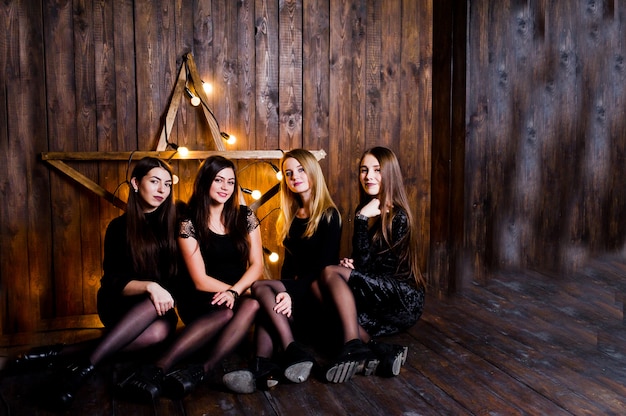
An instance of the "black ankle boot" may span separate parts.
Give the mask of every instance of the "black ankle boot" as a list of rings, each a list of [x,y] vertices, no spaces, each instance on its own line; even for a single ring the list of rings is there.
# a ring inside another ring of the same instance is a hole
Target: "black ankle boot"
[[[342,383],[349,380],[358,372],[363,369],[364,365],[367,361],[376,358],[368,346],[359,339],[354,339],[345,343],[337,358],[331,363],[326,373],[326,380],[335,383]]]
[[[269,358],[256,356],[253,362],[251,369],[255,379],[257,389],[266,390],[277,385],[281,370],[281,367]]]
[[[153,365],[147,365],[142,367],[139,371],[134,372],[128,377],[121,382],[117,384],[117,390],[121,396],[130,401],[136,401],[150,403],[161,395],[161,385],[163,378],[163,370]]]
[[[204,379],[205,375],[204,369],[202,365],[193,364],[174,371],[166,375],[163,381],[163,389],[166,396],[176,400],[181,399],[193,391],[197,385]]]
[[[257,390],[266,390],[277,385],[281,367],[269,358],[256,356],[252,362],[249,369],[233,371],[225,374],[222,380],[224,385],[230,390],[236,393],[245,394],[252,393]]]
[[[46,345],[32,348],[26,352],[18,356],[10,365],[12,369],[21,370],[34,370],[43,369],[51,367],[55,360],[62,350],[65,345],[60,343],[58,344]]]
[[[291,342],[285,351],[283,356],[284,374],[285,378],[294,383],[301,383],[307,380],[315,362],[314,358],[299,344],[296,342]]]
[[[94,370],[94,366],[88,361],[76,363],[70,364],[54,375],[50,382],[51,383],[48,392],[47,404],[51,407],[58,410],[67,409],[73,401],[77,392]]]
[[[400,372],[401,367],[406,361],[408,351],[408,347],[395,344],[389,344],[373,340],[372,340],[367,344],[374,353],[378,361],[377,365],[366,365],[364,373],[366,375],[375,374],[382,377],[390,377],[397,376]]]

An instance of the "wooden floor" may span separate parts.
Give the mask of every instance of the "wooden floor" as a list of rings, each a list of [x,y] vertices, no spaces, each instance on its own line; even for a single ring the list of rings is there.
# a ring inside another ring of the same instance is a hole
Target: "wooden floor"
[[[129,403],[117,399],[112,393],[112,384],[121,377],[123,363],[117,362],[102,366],[81,391],[77,401],[67,414],[88,415],[347,415],[517,415],[626,415],[626,330],[624,323],[623,303],[626,286],[626,264],[615,258],[604,258],[569,276],[553,276],[532,272],[498,274],[488,285],[467,287],[459,294],[447,299],[428,298],[424,315],[418,324],[408,332],[390,339],[409,346],[408,360],[400,375],[392,379],[358,376],[348,383],[337,385],[328,384],[314,377],[301,385],[280,385],[270,391],[244,395],[231,394],[208,382],[182,401],[158,400],[153,406]],[[46,374],[32,373],[4,376],[0,382],[0,415],[44,415],[49,413],[37,406],[38,389]],[[3,351],[13,351],[5,345]]]

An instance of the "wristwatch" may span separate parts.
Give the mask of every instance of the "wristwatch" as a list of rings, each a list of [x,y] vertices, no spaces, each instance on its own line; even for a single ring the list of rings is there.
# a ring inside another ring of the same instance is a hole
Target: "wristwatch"
[[[355,214],[355,218],[361,220],[368,221],[369,219],[370,218],[360,213],[360,211]]]

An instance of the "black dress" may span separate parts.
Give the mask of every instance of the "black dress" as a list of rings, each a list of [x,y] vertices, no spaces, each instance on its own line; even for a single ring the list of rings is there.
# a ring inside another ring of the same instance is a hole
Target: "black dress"
[[[128,247],[126,234],[127,222],[127,216],[124,214],[110,221],[106,231],[104,245],[103,275],[100,288],[97,295],[97,309],[100,318],[105,327],[111,327],[121,320],[133,306],[147,298],[147,294],[128,296],[123,295],[123,290],[129,282],[133,280],[157,282],[167,290],[171,291],[172,276],[169,277],[170,263],[177,260],[170,258],[169,253],[164,250],[158,257],[159,276],[143,276],[135,272],[133,262]],[[157,220],[156,213],[146,213],[146,219],[150,227],[154,229],[160,225]],[[178,316],[172,308],[165,316],[176,324]]]
[[[219,280],[229,285],[234,285],[247,270],[247,259],[242,260],[241,255],[233,241],[229,235],[216,234],[209,230],[209,241],[198,241],[207,275]],[[220,306],[210,304],[215,293],[197,290],[185,266],[181,268],[176,286],[176,291],[178,310],[180,316],[184,323],[188,324],[197,317]],[[248,234],[258,227],[259,221],[253,211],[246,206],[241,206],[241,211],[247,224]],[[179,236],[183,238],[197,238],[195,226],[190,219],[181,220]]]
[[[354,295],[356,304],[359,323],[371,337],[393,334],[409,328],[414,325],[422,314],[424,302],[424,288],[418,288],[414,276],[406,265],[400,264],[400,260],[395,252],[383,246],[381,242],[374,244],[372,240],[373,233],[382,226],[379,217],[369,230],[367,220],[356,217],[354,222],[353,249],[354,270],[352,270],[348,283]],[[408,231],[408,219],[406,214],[402,209],[398,209],[392,221],[392,242],[399,241]]]
[[[294,218],[289,230],[289,234],[283,243],[285,250],[285,256],[281,271],[281,280],[292,299],[294,320],[299,321],[300,316],[315,314],[319,310],[318,305],[310,289],[311,285],[320,275],[325,266],[338,264],[341,233],[341,224],[339,211],[330,207],[330,218],[321,218],[315,233],[309,238],[303,238],[309,219]]]

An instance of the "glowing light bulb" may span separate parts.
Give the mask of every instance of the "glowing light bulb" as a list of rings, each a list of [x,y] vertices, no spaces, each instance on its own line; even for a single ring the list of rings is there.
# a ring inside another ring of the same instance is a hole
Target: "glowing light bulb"
[[[279,172],[276,172],[276,177],[278,181],[282,181],[283,176],[281,171],[277,171]]]
[[[189,88],[185,88],[185,91],[186,93],[189,97],[192,105],[195,106],[199,106],[201,102],[200,98],[193,94]]]
[[[260,191],[255,189],[255,190],[252,191],[251,195],[254,200],[258,200],[262,195]]]
[[[183,146],[179,146],[177,150],[180,156],[183,157],[187,157],[189,154],[189,150],[187,147]]]
[[[236,143],[236,137],[233,135],[229,135],[229,137],[226,141],[227,144],[231,145],[235,143]]]
[[[179,181],[179,177],[178,176],[174,174],[172,178],[172,181],[175,186]]]
[[[279,260],[279,256],[276,252],[273,252],[269,255],[268,259],[269,257],[270,262],[275,263]]]
[[[205,93],[209,94],[211,93],[213,89],[212,84],[204,82],[203,83],[203,88],[205,92]]]

